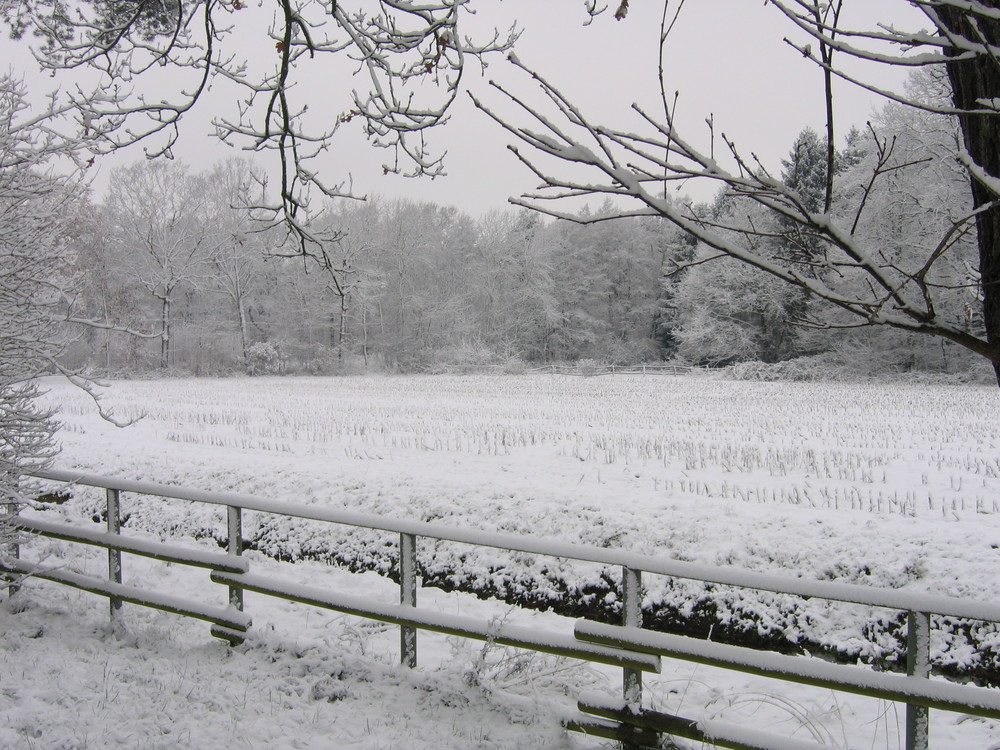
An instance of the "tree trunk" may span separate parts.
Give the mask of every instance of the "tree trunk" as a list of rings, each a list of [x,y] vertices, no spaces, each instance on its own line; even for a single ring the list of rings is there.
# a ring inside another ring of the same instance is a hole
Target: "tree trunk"
[[[105,332],[105,373],[110,375],[111,371],[111,330],[109,327]],[[104,319],[106,323],[110,325],[110,312],[108,308],[108,298],[109,294],[106,289],[103,296]]]
[[[347,295],[343,293],[340,297],[339,320],[339,341],[337,351],[337,357],[338,363],[343,362],[343,354],[345,345],[347,316],[348,308]]]
[[[161,346],[160,365],[161,369],[167,369],[169,365],[171,343],[170,318],[170,297],[165,295],[162,299],[162,316],[161,323],[162,327],[161,338]]]
[[[987,340],[993,347],[989,356],[1000,385],[1000,206],[995,205],[977,216],[977,229],[984,317]],[[965,110],[981,108],[979,100],[996,100],[1000,95],[1000,67],[992,56],[981,55],[972,59],[950,62],[947,66],[955,107]],[[1000,178],[1000,114],[982,115],[966,114],[959,116],[965,147],[977,164],[993,177]],[[977,33],[969,24],[963,11],[956,8],[940,7],[938,11],[945,26],[950,30],[969,39],[977,39]],[[981,17],[975,20],[977,27],[991,46],[1000,43],[1000,21]],[[973,177],[971,183],[974,204],[977,208],[996,201],[998,197]],[[1000,10],[1000,0],[981,0],[982,4]],[[948,49],[948,55],[959,55],[958,49]]]
[[[238,297],[236,304],[238,313],[241,341],[243,363],[245,367],[248,360],[248,336],[246,314],[243,302],[242,297]]]
[[[248,340],[247,317],[245,302],[246,294],[238,266],[236,266],[231,276],[232,280],[231,289],[228,293],[234,303],[238,317],[243,368],[248,365]],[[226,274],[225,268],[220,265],[219,270]],[[233,247],[234,253],[237,248]]]
[[[369,364],[368,353],[368,341],[367,318],[367,303],[363,301],[361,315],[362,313],[362,335],[363,339],[362,343],[362,347],[365,369],[367,370]]]

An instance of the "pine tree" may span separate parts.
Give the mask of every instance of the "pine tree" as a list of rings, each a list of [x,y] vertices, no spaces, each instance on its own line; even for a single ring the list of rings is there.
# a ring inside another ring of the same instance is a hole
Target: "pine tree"
[[[797,193],[801,197],[803,208],[812,213],[818,213],[823,210],[826,188],[827,162],[826,146],[812,128],[806,127],[799,134],[794,142],[787,160],[782,160],[782,180],[786,186]]]

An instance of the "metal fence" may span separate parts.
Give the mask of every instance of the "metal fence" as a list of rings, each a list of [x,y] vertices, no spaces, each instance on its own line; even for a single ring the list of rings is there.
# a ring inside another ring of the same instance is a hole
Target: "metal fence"
[[[108,549],[107,580],[43,566],[7,556],[0,563],[0,571],[10,576],[27,575],[58,582],[110,598],[111,623],[118,625],[122,601],[210,621],[212,635],[240,644],[252,622],[243,609],[244,590],[399,625],[401,635],[401,664],[417,666],[417,630],[425,630],[616,666],[623,669],[622,700],[614,701],[605,696],[584,695],[579,698],[580,717],[567,723],[568,728],[619,741],[629,747],[661,747],[665,737],[682,737],[738,750],[819,750],[820,745],[710,720],[697,721],[643,708],[642,672],[659,673],[661,656],[906,704],[906,749],[927,749],[930,708],[1000,719],[1000,691],[934,679],[930,675],[931,614],[1000,623],[1000,604],[715,567],[597,547],[404,520],[231,493],[221,493],[55,470],[36,475],[43,479],[106,489],[107,529],[20,516],[18,524],[23,531]],[[907,673],[903,675],[717,643],[642,629],[640,605],[643,574],[699,580],[703,582],[894,609],[907,613]],[[581,561],[621,569],[622,625],[578,620],[573,636],[453,615],[417,606],[416,550],[422,538]],[[399,605],[386,604],[252,573],[242,553],[242,512],[249,511],[378,530],[398,535],[399,573]],[[210,552],[173,543],[134,538],[121,534],[121,499],[124,492],[226,507],[228,536],[226,553]],[[223,608],[122,584],[121,552],[212,569],[211,580],[228,588],[230,606]]]

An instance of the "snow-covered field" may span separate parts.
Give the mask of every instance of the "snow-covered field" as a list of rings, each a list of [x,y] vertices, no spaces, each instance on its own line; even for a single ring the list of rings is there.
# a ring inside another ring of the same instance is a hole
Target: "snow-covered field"
[[[733,382],[704,377],[421,377],[140,381],[114,384],[103,397],[118,417],[145,416],[125,431],[101,422],[83,394],[55,381],[49,396],[64,423],[61,467],[149,480],[595,544],[707,563],[992,600],[1000,596],[1000,393],[991,387]],[[133,741],[96,729],[89,744],[52,743],[21,729],[1,741],[16,747],[132,746],[136,735],[155,748],[188,744],[155,732],[172,725],[213,742],[230,736],[253,747],[319,747],[330,722],[342,721],[344,747],[594,747],[594,740],[561,734],[557,720],[577,688],[617,690],[614,673],[537,659],[507,686],[504,670],[476,659],[477,647],[421,636],[421,669],[415,676],[392,668],[398,636],[350,618],[249,598],[256,626],[250,644],[227,657],[224,645],[211,643],[204,625],[130,608],[132,639],[120,642],[93,633],[106,614],[106,601],[32,582],[45,596],[17,615],[0,614],[6,631],[3,674],[66,673],[73,687],[51,689],[51,676],[26,700],[18,688],[0,684],[0,717],[27,705],[37,709],[25,726],[71,729],[99,712],[129,716]],[[646,681],[653,706],[686,714],[720,713],[835,746],[899,748],[902,711],[871,701],[797,688],[667,661],[664,676]],[[749,627],[765,638],[801,641],[850,658],[891,661],[899,654],[890,613],[648,578],[644,608],[667,619],[697,604],[734,628]],[[462,566],[470,588],[537,600],[545,590],[588,590],[615,576],[567,563],[537,561],[496,552],[471,554],[441,545],[422,551],[422,564],[432,575]],[[373,573],[355,578],[310,560],[332,556],[378,570],[389,565],[372,552],[371,535],[260,521],[246,530],[263,550],[300,560],[282,575],[335,576],[339,587],[396,590]],[[932,649],[938,666],[971,671],[992,669],[1000,638],[994,626],[939,630]],[[152,533],[213,534],[220,521],[212,514],[126,498],[129,526]],[[933,711],[932,732],[940,747],[997,748],[1000,724]],[[540,620],[570,630],[572,622],[551,613],[514,613],[504,604],[424,588],[420,602]],[[127,559],[126,575],[161,576],[170,588],[210,586],[181,580],[181,570]],[[101,498],[80,490],[64,511],[91,514]],[[141,707],[158,700],[184,719],[163,723]],[[211,696],[212,711],[185,710],[184,693],[199,706]],[[326,673],[350,675],[316,689]],[[349,692],[348,699],[327,700],[326,689]],[[79,553],[47,549],[78,565]],[[520,703],[497,686],[520,692]]]

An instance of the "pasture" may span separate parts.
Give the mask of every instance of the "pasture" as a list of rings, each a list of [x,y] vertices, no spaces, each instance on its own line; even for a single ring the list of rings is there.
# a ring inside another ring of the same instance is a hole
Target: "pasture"
[[[1000,428],[995,419],[1000,397],[991,387],[733,382],[705,376],[577,378],[545,375],[134,381],[113,384],[101,397],[119,418],[143,418],[131,427],[120,430],[98,419],[85,394],[54,381],[47,397],[63,423],[61,467],[344,508],[587,543],[698,562],[990,600],[998,597]],[[694,617],[719,634],[750,633],[767,643],[797,644],[838,657],[890,665],[900,657],[892,622],[862,606],[825,604],[654,579],[647,581],[644,610],[668,623]],[[445,579],[462,560],[465,590],[550,605],[568,592],[584,592],[593,607],[615,608],[607,573],[563,562],[540,567],[536,560],[497,552],[471,557],[443,545],[422,551],[425,577]],[[829,708],[830,694],[819,691],[798,709],[771,688],[743,685],[730,691],[682,670],[662,689],[661,700],[741,705],[760,711],[798,717],[798,731],[896,748],[896,718],[852,701]],[[248,529],[262,553],[306,565],[325,558],[375,572],[387,569],[371,536],[317,531],[304,523]],[[996,630],[958,624],[941,630],[931,652],[937,669],[978,676],[996,674]],[[140,500],[125,508],[131,526],[155,534],[170,531],[211,537],[220,519],[172,510]],[[949,740],[990,736],[983,722],[961,722],[933,728]],[[81,490],[65,512],[91,513],[98,499]]]

